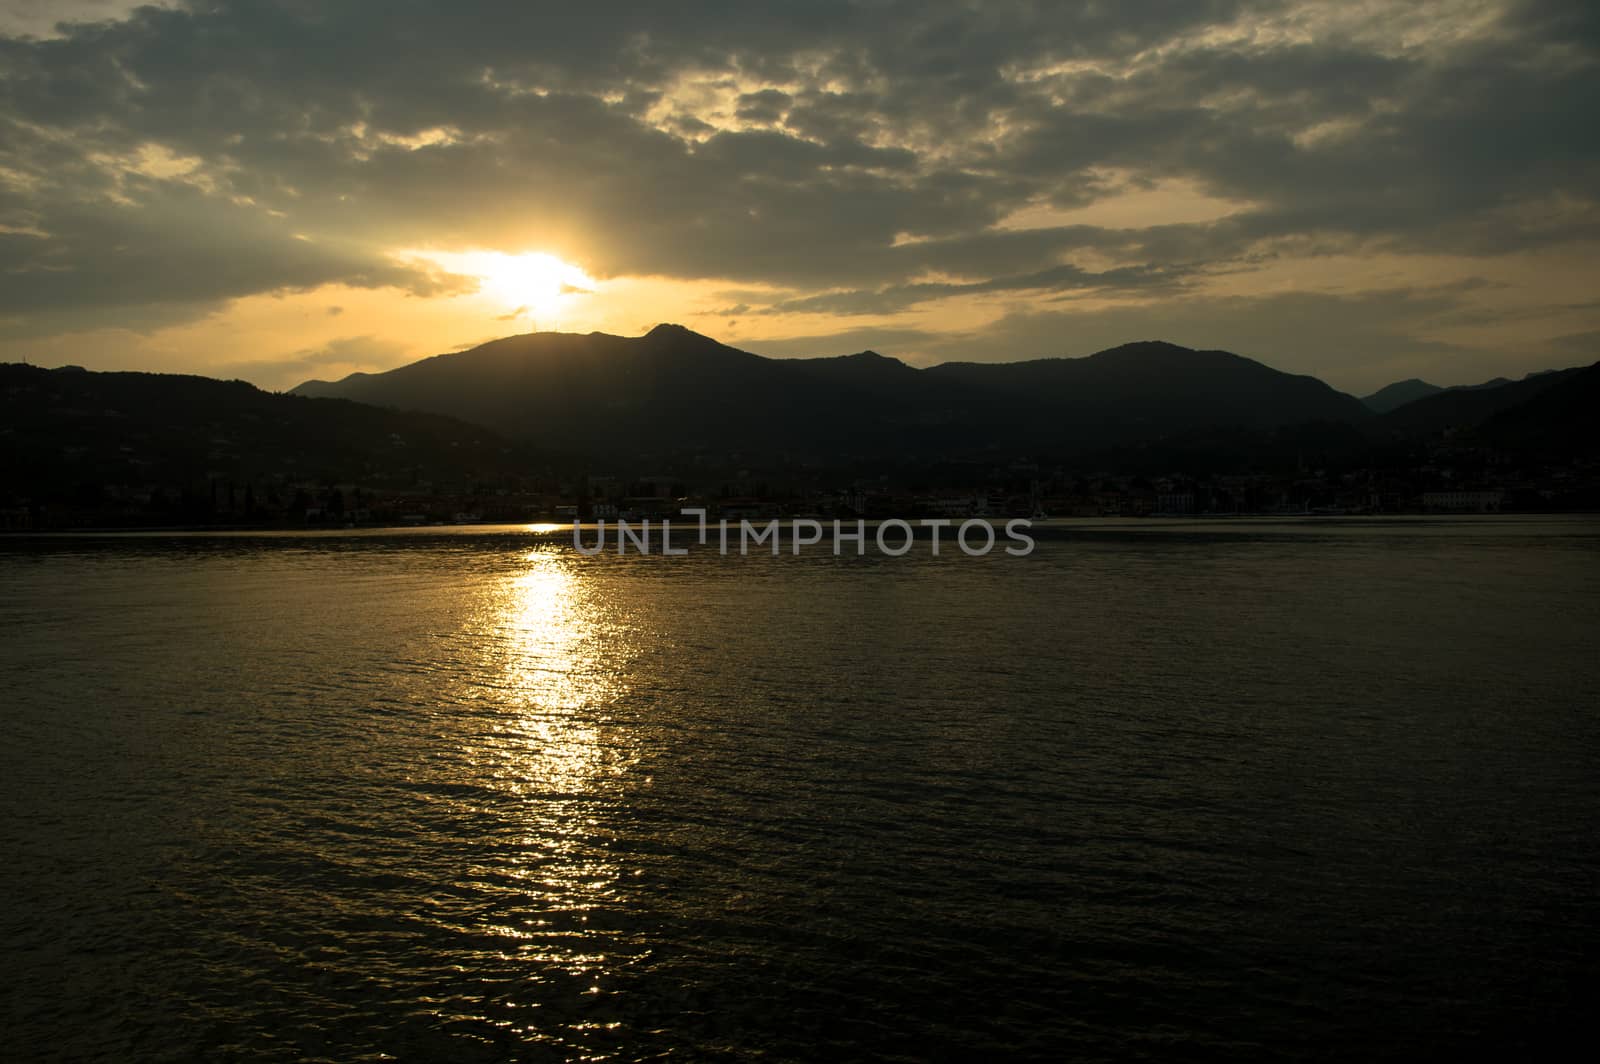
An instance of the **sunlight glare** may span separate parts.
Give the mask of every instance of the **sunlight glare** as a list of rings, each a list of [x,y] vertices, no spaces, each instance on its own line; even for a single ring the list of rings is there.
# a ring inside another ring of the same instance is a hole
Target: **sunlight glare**
[[[482,290],[514,308],[514,313],[524,313],[538,324],[548,327],[561,313],[565,296],[590,293],[594,282],[582,270],[546,253],[528,253],[515,256],[494,254],[482,276]]]
[[[583,270],[547,252],[527,252],[519,254],[480,251],[461,253],[434,253],[424,256],[451,272],[478,279],[480,293],[504,306],[509,313],[505,317],[529,320],[536,329],[549,329],[559,324],[573,298],[593,294],[598,283]]]

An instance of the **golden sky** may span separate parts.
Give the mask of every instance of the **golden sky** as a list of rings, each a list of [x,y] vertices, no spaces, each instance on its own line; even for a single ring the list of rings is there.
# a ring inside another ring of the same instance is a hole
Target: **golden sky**
[[[546,329],[634,334],[671,320],[764,355],[827,355],[872,348],[916,364],[1079,355],[1138,338],[1224,348],[1361,393],[1411,375],[1451,385],[1600,358],[1595,100],[1600,97],[1600,17],[1591,5],[1545,2],[1109,4],[749,3],[589,5],[198,2],[139,8],[117,3],[3,0],[0,20],[0,359],[241,377],[270,388],[394,365],[512,333]]]

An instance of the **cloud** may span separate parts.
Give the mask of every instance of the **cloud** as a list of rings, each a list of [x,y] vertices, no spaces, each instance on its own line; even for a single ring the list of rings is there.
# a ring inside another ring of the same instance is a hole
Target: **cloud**
[[[1466,261],[1584,253],[1600,243],[1600,141],[1589,102],[1600,97],[1600,18],[1587,6],[1547,0],[1443,0],[1423,8],[1289,0],[962,3],[706,0],[677,5],[594,3],[551,12],[538,4],[193,0],[178,7],[104,8],[115,20],[64,26],[51,38],[0,38],[0,332],[23,337],[100,323],[149,328],[202,316],[242,296],[338,284],[428,295],[470,284],[393,257],[393,248],[542,249],[580,259],[591,276],[727,281],[767,295],[739,300],[760,321],[833,316],[841,340],[866,317],[921,313],[977,296],[1025,299],[1009,327],[1084,312],[1048,302],[1093,291],[1179,325],[1233,320],[1246,336],[1259,335],[1225,303],[1207,304],[1207,279],[1257,273],[1264,279],[1254,308],[1289,329],[1269,281],[1285,260],[1328,255],[1453,256]],[[1120,195],[1176,187],[1232,205],[1225,217],[1182,223],[1095,215]],[[1073,223],[1017,228],[1014,218],[1073,211]]]
[[[1562,335],[1552,339],[1549,345],[1552,350],[1589,361],[1600,360],[1600,329]]]
[[[98,167],[82,160],[66,160],[39,174],[31,187],[18,191],[15,178],[0,199],[0,217],[13,219],[10,229],[0,229],[0,258],[6,281],[0,288],[0,332],[18,336],[50,331],[63,326],[165,324],[201,315],[225,301],[262,292],[304,290],[335,282],[358,287],[392,286],[421,296],[457,290],[467,283],[428,266],[398,262],[378,248],[347,237],[306,235],[271,213],[214,194],[192,182],[129,169],[126,161]]]
[[[765,313],[828,313],[842,316],[891,313],[928,303],[957,296],[1023,292],[1055,293],[1108,289],[1135,290],[1176,289],[1182,285],[1183,270],[1139,266],[1113,269],[1095,273],[1069,263],[1030,273],[965,283],[918,283],[873,290],[860,290],[828,293],[777,302],[766,308]]]

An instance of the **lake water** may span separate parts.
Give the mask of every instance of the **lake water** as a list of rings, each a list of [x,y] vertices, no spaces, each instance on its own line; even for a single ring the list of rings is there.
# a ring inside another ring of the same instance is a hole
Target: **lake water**
[[[0,679],[4,1007],[1,1055],[16,1059],[457,1060],[1415,1059],[1469,1050],[1535,1050],[1588,1027],[1600,964],[1600,522],[1504,519],[1065,524],[1040,532],[1032,556],[780,557],[578,557],[566,537],[517,529],[0,539]]]

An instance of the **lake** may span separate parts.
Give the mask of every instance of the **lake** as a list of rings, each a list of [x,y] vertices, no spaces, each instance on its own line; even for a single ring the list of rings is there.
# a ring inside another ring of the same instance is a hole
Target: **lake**
[[[1059,523],[1038,526],[1032,555],[780,556],[579,556],[568,534],[507,527],[263,534],[13,537],[0,539],[0,774],[5,1055],[32,1060],[978,1060],[1358,1059],[1539,1052],[1588,1029],[1600,953],[1600,520],[1511,518]]]

